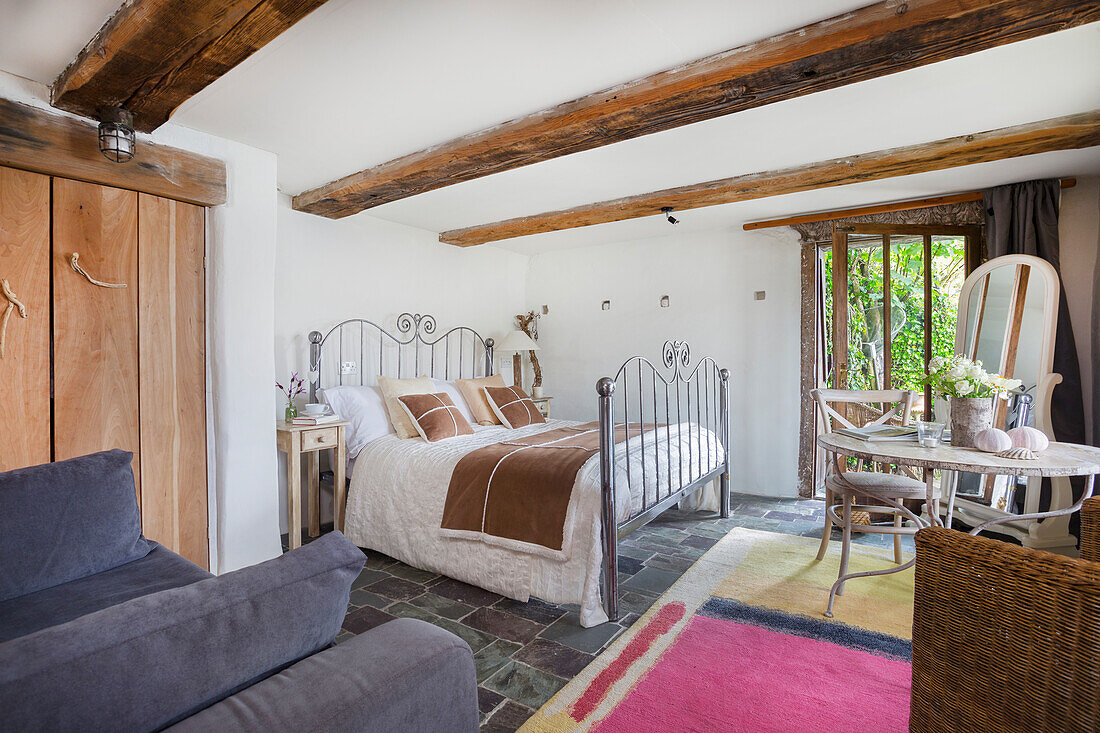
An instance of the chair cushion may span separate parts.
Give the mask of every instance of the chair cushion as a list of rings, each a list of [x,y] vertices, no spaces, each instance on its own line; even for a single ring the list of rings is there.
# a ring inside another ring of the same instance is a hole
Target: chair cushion
[[[70,621],[93,612],[139,597],[213,577],[210,573],[154,542],[154,549],[143,558],[97,574],[65,583],[0,603],[0,643]]]
[[[88,730],[143,731],[162,729],[331,644],[345,616],[351,585],[364,564],[364,554],[337,531],[302,547],[259,565],[133,599],[61,624],[0,644],[0,700],[4,701],[4,729],[27,731]]]
[[[926,483],[901,475],[861,471],[845,471],[842,476],[830,475],[825,482],[828,490],[841,495],[848,494],[886,497],[894,499],[907,498],[922,499],[926,497]]]
[[[130,465],[133,453],[120,450],[111,450],[67,460],[0,473],[0,602],[105,571],[142,558],[152,550],[153,544],[142,536],[133,474]]]

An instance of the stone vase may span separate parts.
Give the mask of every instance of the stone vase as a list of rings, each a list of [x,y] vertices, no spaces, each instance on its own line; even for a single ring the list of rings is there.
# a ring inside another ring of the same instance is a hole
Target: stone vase
[[[977,435],[992,426],[993,410],[993,399],[989,397],[982,397],[972,398],[951,396],[950,401],[950,412],[951,446],[956,447],[975,447]]]

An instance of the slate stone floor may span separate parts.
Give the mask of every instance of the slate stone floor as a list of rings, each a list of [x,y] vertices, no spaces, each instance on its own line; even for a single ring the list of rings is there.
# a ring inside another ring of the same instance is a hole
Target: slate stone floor
[[[479,588],[409,566],[377,552],[367,551],[367,563],[353,586],[347,615],[337,643],[392,619],[405,616],[425,620],[455,633],[468,642],[475,655],[482,733],[514,731],[633,622],[704,553],[735,526],[820,538],[823,524],[823,502],[814,500],[770,498],[733,494],[730,519],[671,510],[621,541],[619,552],[620,621],[586,629],[579,626],[576,605],[554,605],[534,599],[523,604]],[[888,546],[890,536],[855,533],[855,543]],[[912,552],[912,538],[906,537],[907,550]]]

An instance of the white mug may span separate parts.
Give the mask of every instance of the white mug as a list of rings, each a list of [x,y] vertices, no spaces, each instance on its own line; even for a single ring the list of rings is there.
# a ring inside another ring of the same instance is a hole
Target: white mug
[[[303,408],[306,415],[315,416],[319,416],[325,412],[327,405],[320,403],[307,403]]]

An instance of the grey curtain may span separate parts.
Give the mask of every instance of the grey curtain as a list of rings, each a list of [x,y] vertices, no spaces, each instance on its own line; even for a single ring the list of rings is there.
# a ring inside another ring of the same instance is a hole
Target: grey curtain
[[[1024,254],[1036,256],[1047,261],[1061,274],[1059,248],[1058,224],[1060,184],[1058,178],[1012,184],[984,191],[983,197],[986,213],[986,241],[989,258],[1009,254]],[[1056,334],[1053,370],[1062,375],[1062,381],[1054,390],[1051,407],[1052,426],[1057,439],[1064,442],[1085,443],[1086,436],[1080,367],[1065,294],[1063,288],[1060,293],[1059,314]]]
[[[986,213],[986,237],[987,251],[990,258],[1008,254],[1024,254],[1036,256],[1049,262],[1061,276],[1058,226],[1060,182],[1057,178],[1012,184],[989,189],[982,194]],[[1063,442],[1084,443],[1086,436],[1080,367],[1065,294],[1063,288],[1060,292],[1059,311],[1055,343],[1053,370],[1062,375],[1062,382],[1054,388],[1051,405],[1051,422],[1056,439]],[[1045,481],[1039,505],[1042,510],[1049,506],[1049,490]],[[1083,481],[1073,481],[1075,496],[1083,489]],[[1071,520],[1070,532],[1076,534],[1078,519],[1075,515]]]

